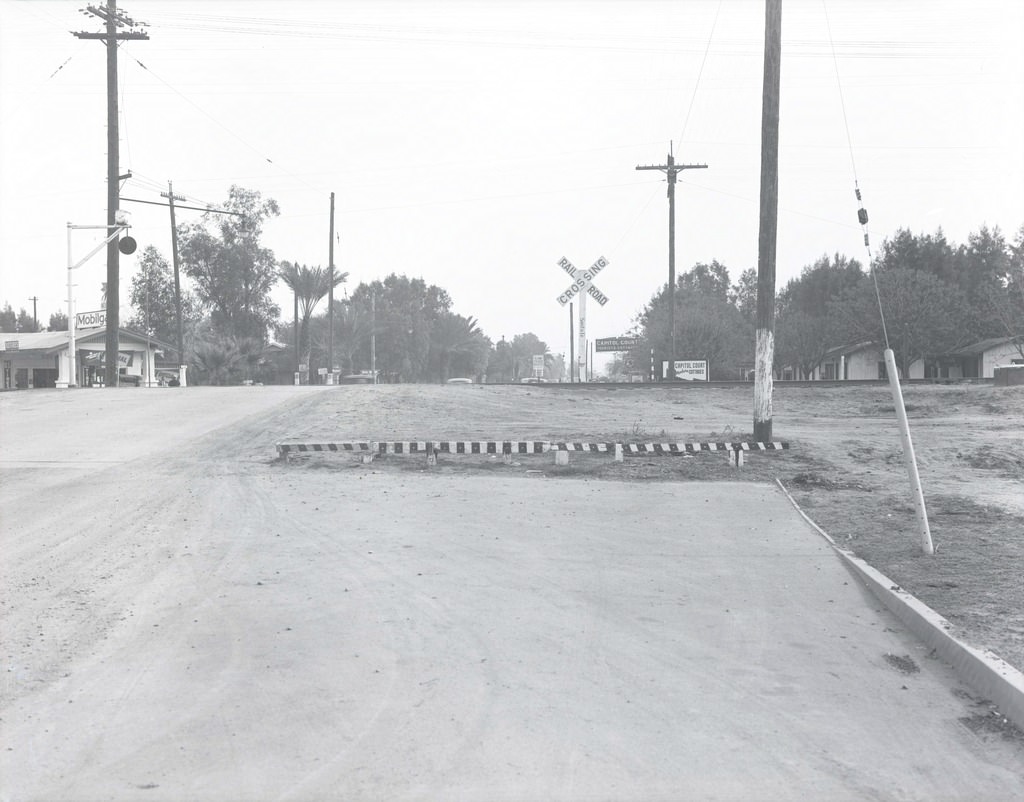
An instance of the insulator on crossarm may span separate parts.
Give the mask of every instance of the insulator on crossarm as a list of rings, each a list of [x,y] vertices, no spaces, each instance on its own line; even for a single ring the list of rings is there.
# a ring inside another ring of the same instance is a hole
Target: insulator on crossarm
[[[865,208],[861,207],[858,211],[858,219],[861,225],[866,225],[868,221],[868,215]]]
[[[855,189],[856,199],[859,201],[863,200],[862,199],[861,192],[858,186]]]
[[[865,232],[864,237],[864,243],[865,247],[870,247],[869,244],[869,236],[867,232]]]

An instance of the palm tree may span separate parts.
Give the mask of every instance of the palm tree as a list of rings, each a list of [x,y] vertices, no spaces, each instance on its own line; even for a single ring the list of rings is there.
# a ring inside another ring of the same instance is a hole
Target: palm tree
[[[445,313],[435,321],[431,331],[431,340],[438,356],[441,382],[445,382],[449,378],[453,358],[459,355],[471,354],[482,341],[482,333],[475,318],[449,313]]]
[[[320,267],[311,268],[296,263],[282,262],[279,271],[279,276],[294,293],[298,309],[296,322],[298,339],[297,348],[297,355],[303,355],[305,364],[310,364],[311,346],[309,334],[309,322],[316,306],[322,298],[330,292],[331,288],[337,286],[346,280],[348,273],[335,272],[332,280],[331,271]]]

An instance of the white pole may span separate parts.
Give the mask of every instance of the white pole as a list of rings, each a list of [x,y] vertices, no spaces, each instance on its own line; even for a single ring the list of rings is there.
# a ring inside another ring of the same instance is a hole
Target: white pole
[[[69,373],[68,378],[68,389],[77,385],[76,349],[75,328],[76,321],[73,305],[73,295],[72,274],[74,269],[72,259],[72,224],[68,221],[67,228],[67,242],[68,264],[67,272],[69,345],[68,358]]]
[[[922,551],[929,556],[935,553],[931,537],[923,493],[910,433],[893,350],[888,348],[883,351],[892,395],[899,426],[905,465],[910,481],[915,503],[917,518],[921,533]]]
[[[579,311],[578,344],[577,358],[579,369],[578,376],[581,383],[586,382],[586,351],[587,347],[586,342],[586,298],[587,292],[584,291],[579,294],[579,300],[578,305]]]

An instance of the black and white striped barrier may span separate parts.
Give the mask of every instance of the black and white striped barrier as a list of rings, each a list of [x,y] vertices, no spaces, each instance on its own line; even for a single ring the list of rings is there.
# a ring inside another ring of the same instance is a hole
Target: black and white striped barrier
[[[514,455],[528,455],[555,452],[556,464],[567,464],[570,453],[611,453],[616,461],[622,461],[624,455],[645,455],[676,456],[708,452],[726,452],[732,465],[742,466],[745,452],[760,452],[789,449],[788,442],[731,442],[637,443],[525,441],[521,440],[447,441],[389,441],[297,442],[282,441],[276,444],[279,457],[286,460],[292,454],[324,452],[346,452],[360,454],[367,464],[377,455],[394,454],[427,454],[428,464],[435,464],[438,453],[500,455],[509,463]]]

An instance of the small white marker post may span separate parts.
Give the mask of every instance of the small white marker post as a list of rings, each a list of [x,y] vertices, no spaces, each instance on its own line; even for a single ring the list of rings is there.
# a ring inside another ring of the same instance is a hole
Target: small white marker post
[[[926,555],[934,555],[934,547],[931,537],[923,493],[910,434],[908,422],[893,351],[888,348],[883,351],[892,395],[899,426],[905,465],[910,481],[912,493],[914,497],[917,518],[920,529],[922,550]]]

